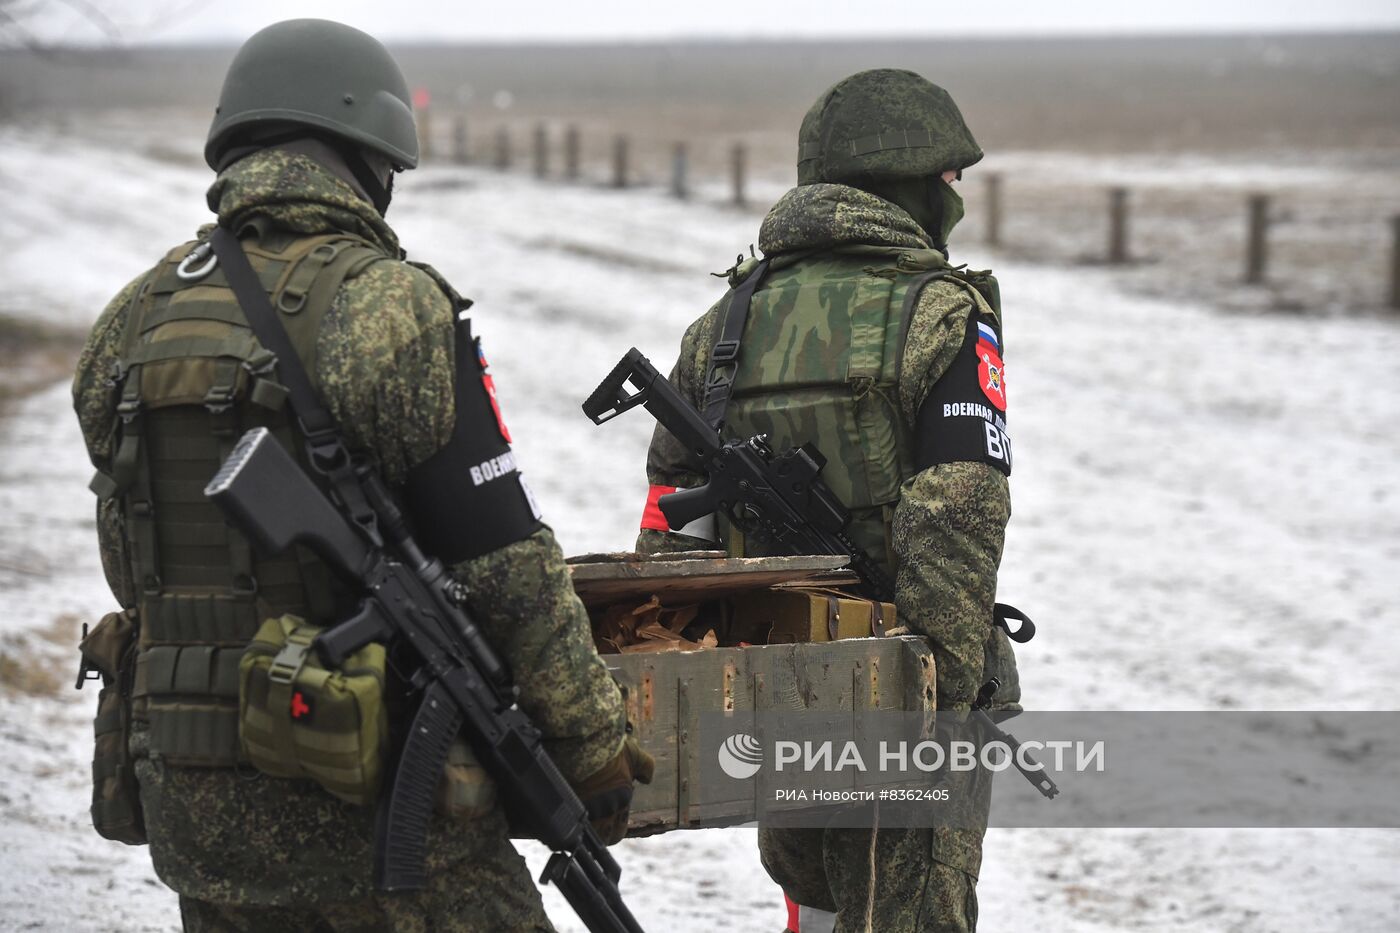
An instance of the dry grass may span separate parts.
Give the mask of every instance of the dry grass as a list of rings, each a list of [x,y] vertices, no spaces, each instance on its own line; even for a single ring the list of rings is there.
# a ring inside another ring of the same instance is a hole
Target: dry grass
[[[29,319],[0,314],[0,411],[16,399],[65,377],[73,371],[84,335],[76,331],[58,328]]]
[[[58,695],[65,679],[60,674],[60,664],[57,659],[38,657],[19,657],[6,652],[0,652],[0,690],[7,693],[41,697],[53,697]]]

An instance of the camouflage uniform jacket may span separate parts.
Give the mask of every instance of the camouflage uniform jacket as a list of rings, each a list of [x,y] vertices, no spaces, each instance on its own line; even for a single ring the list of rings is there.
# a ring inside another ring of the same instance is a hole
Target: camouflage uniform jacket
[[[178,774],[161,783],[162,810],[197,814],[198,833],[180,836],[191,827],[149,826],[154,860],[163,879],[183,894],[237,902],[275,903],[300,896],[360,897],[369,889],[367,846],[372,835],[372,811],[343,804],[308,782],[258,780],[226,771],[169,768]],[[446,444],[454,427],[453,308],[433,276],[403,261],[380,261],[342,285],[321,325],[313,380],[352,448],[371,452],[390,486],[399,486],[411,469]],[[470,606],[485,634],[510,664],[520,689],[520,705],[541,729],[550,752],[567,778],[578,780],[599,770],[620,749],[625,722],[620,695],[594,648],[584,608],[576,595],[554,534],[546,527],[524,539],[450,568],[471,591]],[[403,257],[396,236],[374,209],[341,180],[307,156],[267,150],[237,162],[218,177],[207,198],[222,222],[235,228],[253,220],[298,234],[348,233],[364,238],[394,258]],[[114,297],[94,326],[83,350],[73,388],[75,406],[92,462],[100,470],[111,470],[114,399],[107,378],[120,351],[125,320],[144,273]],[[124,607],[136,604],[117,499],[98,506],[99,541],[109,585]],[[309,871],[295,880],[271,861],[283,858],[276,850],[294,838],[322,840],[325,872]],[[251,838],[252,810],[270,808],[255,821],[269,830],[266,839]],[[228,847],[243,844],[247,858]]]
[[[931,639],[938,666],[938,706],[945,709],[967,708],[987,676],[998,674],[1006,687],[998,695],[999,705],[1013,704],[1020,694],[1012,653],[1004,633],[990,625],[999,563],[1010,509],[1007,477],[985,463],[955,462],[932,466],[902,480],[890,530],[896,571],[896,602],[900,624]],[[761,226],[759,245],[769,259],[800,254],[799,263],[839,248],[864,246],[927,251],[933,244],[905,211],[878,197],[848,186],[818,184],[796,187],[776,203]],[[951,365],[962,343],[975,303],[963,287],[937,279],[923,288],[912,313],[897,382],[898,408],[911,433],[925,397]],[[686,330],[671,381],[691,400],[699,405],[721,304],[717,304]],[[649,451],[646,473],[652,486],[694,487],[705,481],[685,449],[666,431],[658,426]],[[702,546],[693,538],[644,529],[638,540],[638,550],[653,551]]]

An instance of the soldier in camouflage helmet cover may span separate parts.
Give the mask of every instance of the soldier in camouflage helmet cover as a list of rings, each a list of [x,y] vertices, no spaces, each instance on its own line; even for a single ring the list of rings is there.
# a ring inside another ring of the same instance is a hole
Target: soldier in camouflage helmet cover
[[[525,864],[512,846],[492,785],[465,747],[455,748],[439,791],[440,817],[430,826],[426,888],[383,895],[371,884],[375,807],[348,804],[309,780],[275,779],[252,770],[237,743],[237,685],[226,677],[263,618],[291,612],[324,626],[354,601],[309,553],[274,558],[253,554],[200,492],[242,429],[265,424],[299,456],[304,443],[277,387],[278,365],[259,350],[223,273],[200,249],[210,227],[119,291],[91,330],[74,383],[74,403],[97,476],[99,541],[107,578],[120,603],[138,612],[141,631],[135,674],[133,751],[151,854],[159,877],[179,894],[185,930],[310,930],[479,931],[552,929]],[[467,463],[447,463],[460,489],[432,488],[425,471],[463,446],[486,452],[479,528],[436,530],[444,560],[467,589],[469,608],[515,675],[521,707],[531,715],[556,763],[585,798],[613,802],[596,824],[605,837],[620,838],[633,777],[645,776],[647,757],[626,738],[620,693],[594,650],[587,619],[550,528],[542,523],[516,469],[483,356],[453,325],[466,303],[432,268],[408,262],[384,216],[393,171],[416,165],[417,144],[406,84],[394,60],[374,38],[337,23],[299,19],[272,26],[250,39],[231,68],[205,154],[218,175],[207,197],[220,225],[238,234],[308,373],[351,449],[369,458],[405,500],[421,534],[433,521],[424,497],[473,494]],[[402,729],[412,694],[391,682],[389,727]]]
[[[758,234],[764,262],[749,258],[730,271],[731,287],[761,274],[740,338],[737,365],[717,372],[733,381],[724,430],[736,438],[767,432],[774,449],[813,441],[828,459],[823,476],[852,512],[851,537],[895,576],[898,624],[929,639],[936,655],[938,709],[965,712],[990,676],[1001,678],[997,706],[1018,709],[1019,683],[1007,634],[992,624],[996,579],[1009,513],[1010,442],[1007,433],[1001,311],[994,278],[949,265],[946,242],[963,209],[952,183],[983,155],[947,92],[908,70],[874,70],[847,77],[821,96],[801,123],[797,186],[773,205]],[[765,866],[788,895],[792,928],[884,931],[974,930],[982,832],[947,827],[931,829],[829,830],[763,829],[759,841]],[[705,479],[691,454],[664,429],[656,429],[647,459],[650,494],[637,547],[646,552],[712,546],[703,528],[670,529],[655,501],[673,488],[698,486]],[[705,398],[713,348],[734,288],[686,331],[671,380],[699,406]],[[721,520],[715,530],[731,553],[759,553]],[[953,790],[967,799],[986,800],[984,777]]]

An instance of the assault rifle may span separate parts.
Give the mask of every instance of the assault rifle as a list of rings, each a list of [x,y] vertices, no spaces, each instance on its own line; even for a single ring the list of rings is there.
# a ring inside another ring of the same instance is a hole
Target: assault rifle
[[[631,349],[583,404],[583,411],[599,425],[641,404],[695,456],[710,479],[705,485],[660,496],[658,504],[670,527],[679,528],[711,513],[723,513],[750,539],[776,551],[797,554],[845,555],[867,588],[880,599],[891,600],[895,588],[885,572],[845,532],[850,512],[819,476],[827,460],[810,442],[776,454],[764,434],[727,443],[635,347]],[[636,391],[627,391],[629,381]]]
[[[374,878],[381,891],[415,890],[426,882],[423,864],[434,795],[452,740],[463,730],[504,797],[513,823],[554,851],[540,880],[556,884],[590,932],[640,933],[641,928],[620,897],[620,868],[590,825],[584,806],[541,745],[540,733],[518,705],[508,669],[492,649],[463,605],[466,594],[439,562],[422,553],[377,474],[362,466],[355,472],[385,546],[381,547],[341,513],[265,427],[246,432],[204,492],[257,547],[276,554],[297,543],[308,546],[365,596],[356,615],[320,633],[311,645],[327,668],[335,668],[366,643],[395,641],[419,664],[409,683],[422,695],[378,819]]]
[[[810,443],[775,454],[765,435],[727,442],[637,349],[632,347],[583,404],[584,413],[599,425],[641,404],[696,457],[709,479],[705,485],[660,496],[658,505],[671,528],[679,528],[710,513],[722,512],[750,538],[792,554],[844,554],[869,590],[880,599],[893,599],[894,588],[886,573],[844,533],[850,512],[820,477],[826,458]],[[1020,746],[1016,739],[998,728],[988,713],[992,694],[1001,686],[995,677],[984,686],[972,713],[984,730],[1016,751]],[[1015,641],[1026,642],[1036,630],[1029,617],[1013,607],[997,603],[992,618]],[[1042,768],[1027,768],[1016,762],[1024,777],[1049,799],[1060,792]],[[1006,619],[1020,620],[1020,628],[1011,630]]]

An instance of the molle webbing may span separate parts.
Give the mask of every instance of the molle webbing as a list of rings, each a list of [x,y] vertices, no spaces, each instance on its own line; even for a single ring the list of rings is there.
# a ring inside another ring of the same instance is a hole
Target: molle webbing
[[[226,766],[239,762],[237,706],[238,692],[238,666],[244,647],[219,648],[211,645],[167,646],[150,647],[138,654],[132,699],[143,700],[150,723],[150,753],[179,766]]]
[[[287,389],[277,381],[276,358],[256,340],[219,264],[195,280],[181,278],[176,272],[195,245],[190,243],[171,252],[149,277],[132,305],[114,378],[119,396],[113,474],[93,481],[100,495],[120,497],[141,615],[141,685],[149,713],[153,752],[181,765],[226,766],[238,762],[236,659],[267,615],[298,611],[313,619],[330,617],[344,600],[326,568],[302,547],[271,559],[260,559],[243,536],[229,528],[202,490],[247,428],[268,426],[289,449],[300,452],[302,444],[286,410]],[[258,282],[281,312],[296,352],[313,372],[317,334],[342,282],[385,254],[357,238],[336,235],[282,240],[279,252],[251,243],[247,253]]]

